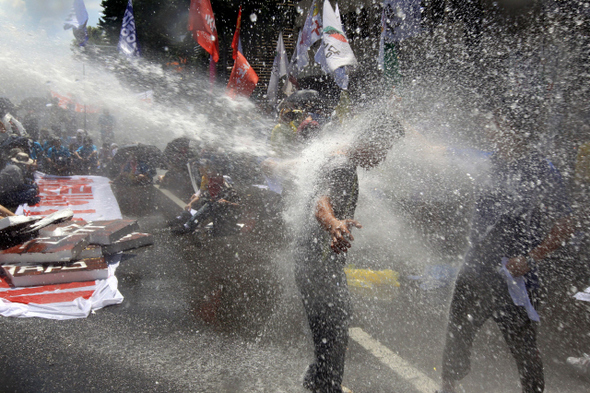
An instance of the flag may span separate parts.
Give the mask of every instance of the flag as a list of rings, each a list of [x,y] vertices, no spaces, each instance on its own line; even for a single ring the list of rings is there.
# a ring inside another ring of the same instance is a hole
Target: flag
[[[300,88],[297,81],[297,77],[300,70],[298,66],[297,57],[297,46],[295,46],[290,62],[288,66],[287,74],[288,74],[287,82],[283,88],[283,92],[288,96],[289,96]],[[298,34],[298,42],[300,41],[302,32],[301,33],[301,29]]]
[[[213,11],[209,0],[191,0],[189,11],[189,21],[188,30],[193,32],[193,39],[207,51],[212,57],[214,62],[218,62],[219,58],[219,47],[218,38]]]
[[[324,29],[323,27],[322,41],[325,53],[326,63],[331,72],[345,65],[353,66],[357,66],[357,61],[344,33],[340,19],[331,6],[329,0],[324,1],[323,17]]]
[[[417,35],[421,32],[421,11],[420,0],[383,0],[382,28],[382,38],[385,38],[386,43],[399,42],[411,37]]]
[[[139,47],[137,41],[135,21],[134,16],[132,4],[132,0],[129,0],[123,19],[120,35],[118,46],[119,52],[129,57],[134,57],[140,55]]]
[[[309,63],[308,51],[313,44],[321,38],[322,30],[322,21],[317,0],[313,0],[312,4],[304,25],[301,35],[297,42],[297,61],[298,69],[301,70]]]
[[[378,64],[379,69],[383,71],[384,78],[394,85],[398,84],[401,80],[401,75],[399,71],[399,63],[397,51],[398,46],[397,43],[420,33],[421,9],[419,0],[384,0],[381,22],[381,33]]]
[[[331,73],[330,69],[327,63],[325,52],[325,47],[323,42],[321,42],[320,46],[317,51],[314,57],[315,62],[319,64],[321,68],[324,73],[329,74]]]
[[[342,66],[340,67],[334,71],[334,78],[336,83],[341,89],[346,90],[348,89],[349,78],[347,74],[346,67]],[[337,18],[340,23],[343,30],[344,30],[341,20],[338,5],[337,3],[335,9],[335,14]]]
[[[289,64],[288,71],[289,76],[294,77],[296,77],[301,69],[300,67],[299,69],[298,56],[298,45],[296,45]],[[298,37],[297,42],[300,42],[301,40],[302,35],[302,31],[300,30],[298,34]]]
[[[258,81],[258,77],[257,75],[241,52],[237,51],[236,57],[227,88],[227,94],[232,98],[239,94],[249,97],[252,93]]]
[[[71,94],[67,93],[66,96],[53,91],[51,91],[51,96],[58,99],[58,105],[60,108],[67,109],[73,105],[75,112],[82,113],[99,113],[100,109],[95,106],[77,102],[73,99]]]
[[[86,26],[88,19],[88,14],[83,0],[74,0],[72,9],[69,15],[64,24],[64,30],[72,29],[75,38],[79,46],[84,46],[88,40],[88,36]]]
[[[238,52],[242,52],[243,53],[241,46],[240,29],[241,31],[241,19],[242,9],[240,5],[239,10],[238,17],[237,21],[236,30],[233,38],[231,48],[232,46],[233,52],[232,56],[235,61]]]
[[[345,66],[338,67],[335,71],[331,69],[328,63],[327,56],[326,45],[323,40],[320,47],[316,53],[314,59],[321,67],[323,71],[327,74],[333,74],[335,82],[341,89],[346,90],[348,89],[348,85],[349,79],[346,70]],[[342,27],[338,7],[336,4],[336,8],[334,12],[334,15],[341,29]]]
[[[288,63],[286,51],[284,46],[283,37],[281,32],[278,39],[277,44],[275,58],[273,64],[272,70],[267,92],[267,98],[269,103],[274,104],[276,103],[277,98],[279,81],[281,77],[287,75],[288,71]]]

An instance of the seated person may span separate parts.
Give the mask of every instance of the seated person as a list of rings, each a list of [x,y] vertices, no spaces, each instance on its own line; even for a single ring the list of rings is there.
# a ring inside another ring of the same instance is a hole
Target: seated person
[[[239,206],[238,202],[239,198],[231,183],[231,179],[227,176],[223,176],[213,165],[208,159],[201,160],[199,169],[202,176],[201,187],[198,193],[194,194],[189,203],[185,208],[189,211],[197,210],[192,214],[185,213],[177,218],[178,226],[172,230],[177,233],[186,233],[201,229],[212,221],[214,233],[220,233],[224,228],[228,218],[234,213],[235,208]]]
[[[153,177],[155,174],[155,170],[146,163],[138,158],[137,153],[133,151],[130,151],[126,153],[128,157],[126,163],[122,165],[118,176],[113,181],[114,183],[130,185],[148,185],[152,183]]]
[[[70,145],[75,151],[84,145],[85,140],[87,136],[87,133],[82,129],[77,129],[75,137],[71,138],[70,139]]]
[[[45,152],[41,144],[37,141],[33,141],[30,150],[30,158],[34,160],[36,165],[40,168],[44,167],[45,156]]]
[[[15,211],[19,205],[23,204],[36,205],[40,200],[38,193],[38,187],[34,180],[34,162],[25,152],[18,152],[11,159],[7,166],[0,172],[0,204],[11,211]]]
[[[69,148],[63,144],[61,138],[55,137],[51,139],[50,146],[46,153],[46,162],[49,173],[56,175],[66,176],[70,174],[70,168],[71,156]]]
[[[98,157],[98,153],[97,149],[95,145],[93,145],[93,141],[91,137],[86,137],[82,146],[77,149],[73,154],[78,161],[79,174],[86,175],[96,173],[99,164]]]

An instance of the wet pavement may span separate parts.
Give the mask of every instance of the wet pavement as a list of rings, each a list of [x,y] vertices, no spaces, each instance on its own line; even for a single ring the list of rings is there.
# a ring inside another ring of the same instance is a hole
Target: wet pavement
[[[164,223],[176,209],[157,202],[161,196],[150,194],[142,205],[122,202],[125,217],[138,218],[142,230],[154,234],[154,246],[126,253],[117,271],[120,292],[126,297],[122,304],[100,310],[85,319],[62,321],[2,318],[0,324],[3,343],[0,358],[0,392],[111,392],[134,391],[161,392],[303,392],[301,377],[312,356],[312,348],[302,308],[293,282],[290,262],[284,246],[287,241],[276,228],[264,228],[239,235],[222,236],[209,243],[190,235],[172,235]],[[408,375],[394,359],[402,359],[413,369],[438,384],[450,289],[442,289],[426,292],[402,275],[401,286],[386,298],[354,292],[355,314],[353,326],[386,348],[379,358],[366,344],[352,338],[349,346],[344,382],[354,393],[423,392],[422,385],[399,375]],[[564,360],[577,346],[589,348],[587,316],[589,309],[561,297],[560,307],[549,307],[545,313],[549,320],[540,327],[540,341],[545,363],[548,392],[588,392],[590,383],[565,369]],[[474,347],[472,372],[460,385],[467,392],[520,392],[514,363],[497,327],[488,322],[479,335]]]

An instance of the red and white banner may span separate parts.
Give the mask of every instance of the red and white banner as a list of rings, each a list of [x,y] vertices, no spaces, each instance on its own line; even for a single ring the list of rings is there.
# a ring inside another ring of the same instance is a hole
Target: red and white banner
[[[119,263],[121,254],[109,257],[109,275],[108,279],[21,288],[11,288],[6,277],[0,278],[0,315],[14,317],[38,317],[61,320],[87,317],[91,311],[110,305],[119,304],[124,300],[117,288],[118,283],[114,273]],[[47,175],[37,172],[35,176],[39,186],[41,199],[40,203],[30,207],[26,205],[19,207],[16,214],[33,215],[48,215],[56,211],[71,208],[74,212],[74,219],[82,219],[89,221],[121,219],[122,215],[107,178],[95,176],[79,176],[63,177]]]
[[[122,219],[122,215],[115,197],[112,191],[108,178],[97,176],[54,176],[36,172],[35,180],[39,187],[40,203],[33,206],[24,205],[18,208],[16,215],[35,216],[46,216],[59,210],[70,208],[74,213],[74,220],[81,219],[89,221]]]
[[[124,298],[117,288],[118,282],[114,274],[120,260],[121,255],[114,255],[110,261],[109,270],[109,278],[101,280],[88,281],[20,288],[12,288],[5,277],[0,278],[0,315],[8,317],[41,317],[41,318],[62,320],[87,317],[93,311],[107,306],[121,303]]]

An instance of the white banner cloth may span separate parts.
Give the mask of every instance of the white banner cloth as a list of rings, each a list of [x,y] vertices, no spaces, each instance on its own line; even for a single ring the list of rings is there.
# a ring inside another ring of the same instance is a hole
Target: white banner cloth
[[[0,315],[7,317],[17,317],[21,318],[36,317],[50,319],[63,320],[87,317],[93,311],[111,305],[122,303],[124,298],[118,289],[118,283],[115,272],[121,258],[121,254],[112,257],[109,266],[109,275],[107,279],[83,282],[39,286],[35,287],[11,288],[4,277],[0,281]]]
[[[5,276],[0,279],[0,315],[10,317],[37,317],[49,319],[63,320],[86,317],[92,312],[109,305],[120,304],[124,298],[118,289],[118,283],[115,273],[121,259],[121,253],[107,258],[109,273],[108,279],[29,287],[15,288],[10,286]],[[39,186],[41,199],[40,203],[34,206],[23,205],[18,208],[17,213],[31,216],[40,215],[46,216],[56,211],[71,208],[74,212],[74,217],[88,221],[121,219],[122,217],[118,204],[110,186],[108,178],[96,176],[77,176],[65,177],[46,175],[38,172],[34,175]]]
[[[54,176],[37,172],[34,179],[39,186],[40,203],[33,206],[23,205],[18,208],[16,215],[35,216],[46,216],[59,210],[69,208],[73,210],[75,219],[81,219],[89,221],[121,219],[122,215],[115,197],[112,191],[108,178],[97,176]]]

